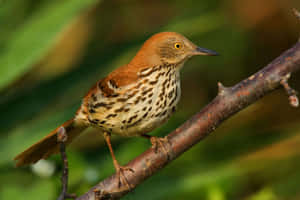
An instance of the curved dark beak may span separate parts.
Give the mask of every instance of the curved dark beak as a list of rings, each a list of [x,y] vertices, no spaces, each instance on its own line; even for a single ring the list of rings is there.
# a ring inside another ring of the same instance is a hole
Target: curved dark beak
[[[194,51],[193,50],[193,55],[201,55],[212,56],[216,56],[220,54],[212,50],[207,49],[200,47],[196,47]]]

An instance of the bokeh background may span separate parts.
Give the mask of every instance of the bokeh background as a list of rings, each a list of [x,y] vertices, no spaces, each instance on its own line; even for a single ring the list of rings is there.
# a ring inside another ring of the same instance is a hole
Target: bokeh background
[[[60,179],[62,164],[58,155],[29,167],[15,168],[13,157],[68,119],[72,117],[79,105],[84,94],[95,82],[117,67],[128,62],[146,39],[153,34],[162,31],[175,31],[183,34],[201,46],[218,51],[222,55],[218,57],[195,57],[187,63],[182,71],[182,98],[177,112],[166,125],[156,130],[152,134],[163,136],[177,127],[211,101],[217,95],[217,81],[222,82],[226,86],[231,86],[254,73],[295,43],[300,35],[300,23],[292,13],[291,8],[300,8],[300,0],[175,0],[171,1],[147,0],[114,0],[108,1],[86,0],[1,0],[0,6],[0,199],[54,200],[60,192]],[[130,200],[141,199],[145,200],[168,199],[176,200],[187,199],[228,200],[238,199],[247,200],[300,200],[300,110],[291,107],[284,91],[280,89],[270,94],[228,120],[206,139],[188,151],[124,198]],[[101,135],[91,128],[68,148],[70,172],[70,192],[82,194],[99,181],[113,173],[114,170],[110,155]],[[150,147],[150,142],[140,138],[129,138],[113,137],[113,144],[118,160],[124,164]],[[300,73],[292,75],[290,83],[293,88],[300,90]]]

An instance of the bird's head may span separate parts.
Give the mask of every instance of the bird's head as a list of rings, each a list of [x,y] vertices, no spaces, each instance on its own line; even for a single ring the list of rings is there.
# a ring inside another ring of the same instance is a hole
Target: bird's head
[[[188,39],[182,35],[174,32],[163,32],[154,35],[147,40],[142,47],[135,57],[132,62],[142,63],[145,65],[155,66],[165,64],[181,64],[189,58],[196,55],[201,55],[214,56],[219,54],[217,52],[200,47],[197,46]]]

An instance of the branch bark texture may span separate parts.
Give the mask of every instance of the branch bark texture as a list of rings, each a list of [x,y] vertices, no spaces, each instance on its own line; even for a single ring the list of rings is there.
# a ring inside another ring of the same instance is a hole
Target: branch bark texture
[[[170,144],[165,147],[169,153],[168,157],[159,149],[157,153],[151,148],[146,151],[126,165],[133,169],[134,173],[128,172],[124,173],[132,189],[154,174],[160,169],[164,167],[174,159],[206,137],[213,131],[225,120],[239,111],[245,108],[270,92],[274,90],[284,83],[284,89],[290,88],[287,81],[291,74],[300,69],[300,41],[291,48],[278,57],[264,68],[253,75],[232,87],[225,87],[220,83],[218,84],[219,88],[218,94],[214,100],[182,125],[167,136]],[[77,200],[82,200],[119,199],[130,191],[124,187],[119,187],[117,178],[114,174],[93,187],[88,192],[77,198]],[[291,94],[291,92],[287,91],[289,96],[297,99],[295,93]],[[295,106],[295,102],[291,102],[291,105]]]

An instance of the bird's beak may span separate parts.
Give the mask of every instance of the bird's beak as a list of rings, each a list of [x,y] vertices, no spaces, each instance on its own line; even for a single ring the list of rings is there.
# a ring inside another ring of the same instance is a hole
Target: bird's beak
[[[218,53],[212,50],[206,49],[201,47],[197,47],[192,51],[192,55],[200,55],[211,56],[215,56],[219,55]]]

